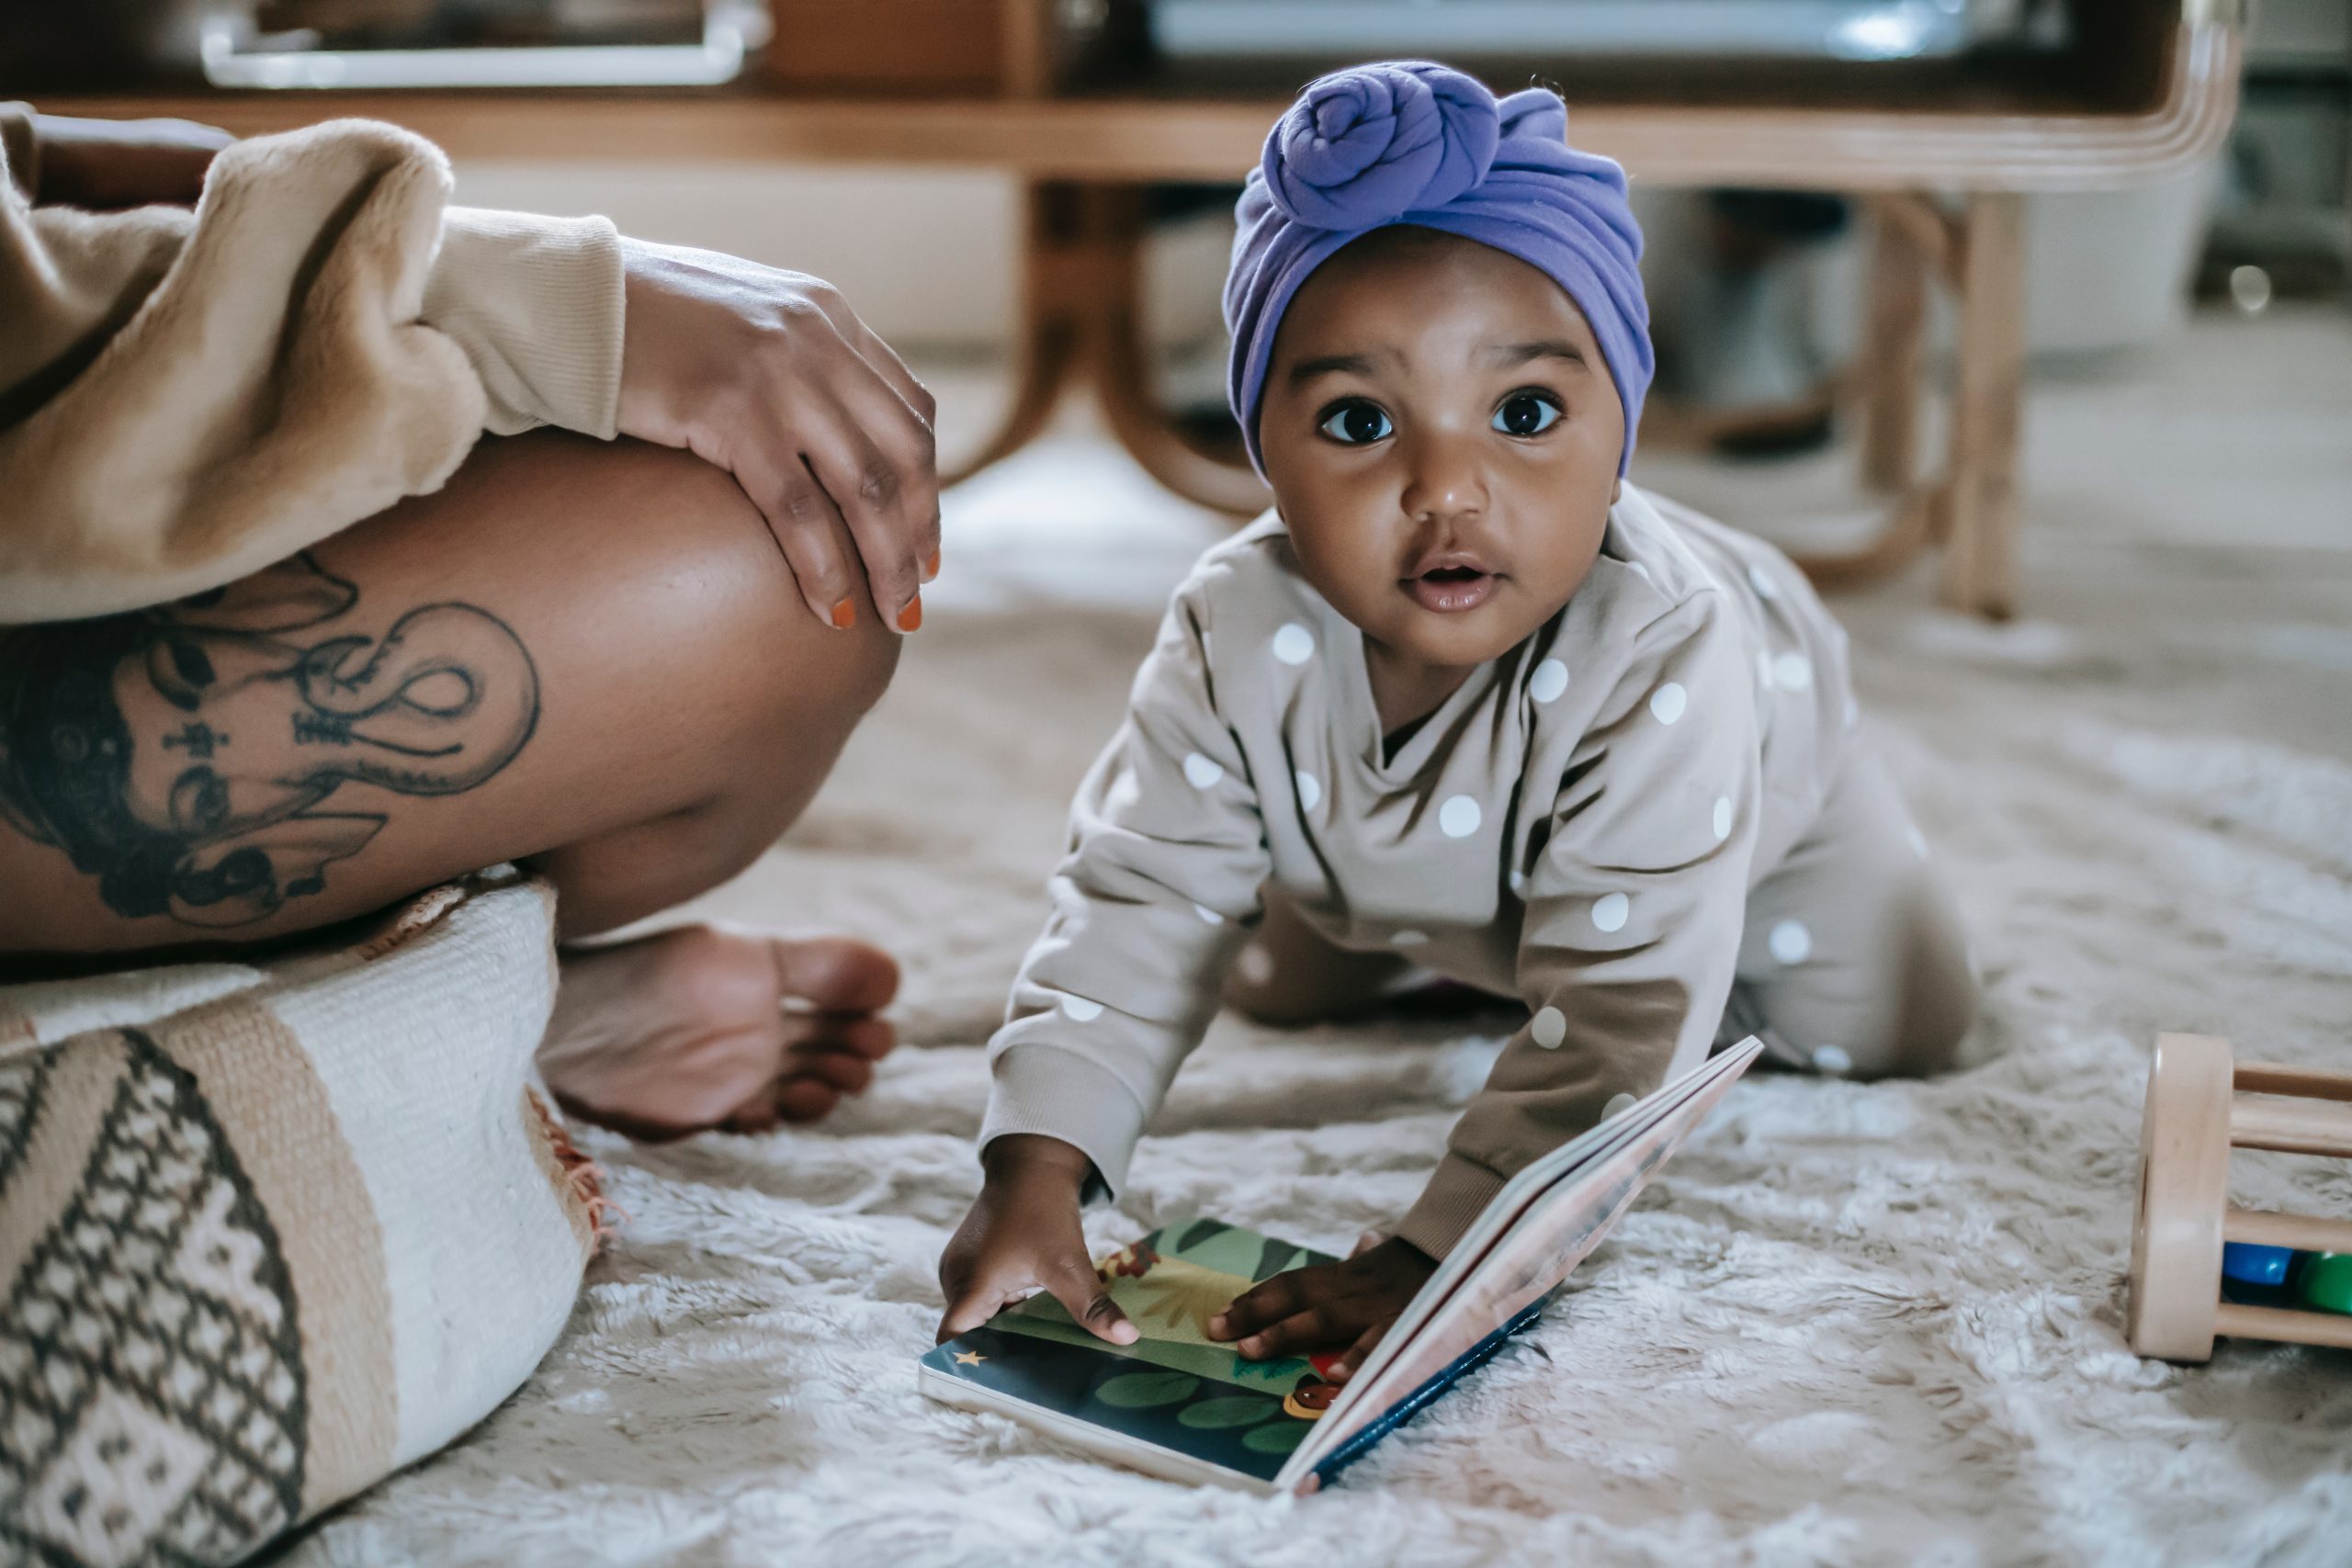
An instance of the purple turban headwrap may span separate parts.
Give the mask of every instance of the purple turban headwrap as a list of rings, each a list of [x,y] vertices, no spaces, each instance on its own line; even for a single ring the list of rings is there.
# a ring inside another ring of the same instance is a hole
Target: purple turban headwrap
[[[1579,308],[1598,340],[1625,410],[1624,473],[1654,364],[1639,262],[1643,238],[1626,200],[1626,176],[1615,162],[1566,145],[1566,107],[1555,93],[1534,87],[1499,100],[1476,79],[1441,64],[1407,61],[1363,66],[1329,74],[1310,85],[1268,135],[1260,168],[1251,172],[1237,209],[1239,226],[1224,295],[1224,314],[1232,342],[1227,393],[1253,464],[1263,474],[1257,418],[1277,327],[1296,291],[1315,269],[1351,241],[1379,228],[1408,224],[1456,234],[1513,255],[1550,276]]]

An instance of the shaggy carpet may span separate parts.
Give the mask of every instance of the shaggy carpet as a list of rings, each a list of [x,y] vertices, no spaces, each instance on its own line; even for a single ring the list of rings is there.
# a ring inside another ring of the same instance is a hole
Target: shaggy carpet
[[[1168,585],[1220,525],[1158,495],[1095,437],[1072,427],[950,498],[947,575],[896,682],[813,811],[756,870],[694,911],[767,927],[845,927],[889,943],[908,964],[902,1048],[867,1095],[817,1128],[646,1148],[590,1134],[629,1221],[591,1275],[571,1328],[526,1388],[466,1439],[328,1520],[286,1554],[292,1563],[2342,1563],[2352,1560],[2352,1354],[2231,1342],[2202,1370],[2141,1362],[2121,1340],[2122,1291],[2145,1056],[2159,1028],[2218,1032],[2255,1055],[2312,1063],[2352,1060],[2352,335],[2340,312],[2216,319],[2120,374],[2037,389],[2030,445],[2024,620],[1996,628],[1932,610],[1929,571],[1835,604],[1853,631],[1863,705],[1970,916],[1987,999],[1970,1068],[1937,1082],[1871,1086],[1760,1074],[1740,1087],[1530,1335],[1318,1497],[1272,1501],[1162,1483],[1094,1461],[1010,1421],[927,1404],[912,1377],[939,1313],[934,1258],[978,1183],[969,1145],[986,1092],[981,1047],[1036,922],[1067,793],[1112,725]],[[1142,1148],[1129,1197],[1088,1227],[1105,1247],[1196,1212],[1335,1247],[1404,1208],[1510,1018],[1272,1033],[1221,1021]],[[1754,469],[1659,457],[1642,465],[1650,484],[1735,520],[1830,519],[1842,470],[1831,460]],[[2324,1161],[2240,1159],[2241,1201],[2352,1213],[2352,1171]]]

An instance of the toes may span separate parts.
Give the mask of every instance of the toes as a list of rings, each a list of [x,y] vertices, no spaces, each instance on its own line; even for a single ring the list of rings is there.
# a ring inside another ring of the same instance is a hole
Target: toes
[[[784,1121],[803,1122],[819,1120],[834,1109],[840,1099],[840,1093],[829,1085],[811,1077],[797,1077],[776,1085],[773,1094],[773,1104],[776,1114]]]
[[[897,964],[886,953],[865,942],[845,938],[822,938],[799,941],[776,941],[770,943],[779,984],[786,997],[802,999],[823,1010],[837,1012],[871,1012],[888,1006],[897,993],[899,976]]]
[[[888,1055],[896,1043],[895,1029],[888,1021],[865,1015],[793,1014],[785,1018],[784,1054],[787,1072],[802,1056],[829,1053],[845,1053],[872,1062]]]
[[[853,1053],[831,1051],[809,1053],[797,1056],[781,1082],[788,1084],[812,1078],[842,1094],[857,1094],[869,1087],[875,1075],[871,1059]]]

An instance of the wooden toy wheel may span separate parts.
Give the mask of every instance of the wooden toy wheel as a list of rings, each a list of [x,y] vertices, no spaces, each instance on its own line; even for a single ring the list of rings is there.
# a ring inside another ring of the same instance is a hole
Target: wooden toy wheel
[[[2131,1346],[2142,1356],[2202,1363],[2211,1357],[2219,1302],[2228,1177],[2233,1066],[2228,1042],[2204,1035],[2160,1034],[2151,1066],[2143,1126],[2139,1190],[2129,1282],[2128,1325]]]

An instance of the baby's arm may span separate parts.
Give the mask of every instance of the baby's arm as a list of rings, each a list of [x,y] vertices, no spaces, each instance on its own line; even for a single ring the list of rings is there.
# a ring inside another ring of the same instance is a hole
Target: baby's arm
[[[1512,1038],[1449,1137],[1449,1152],[1396,1234],[1433,1258],[1442,1258],[1511,1174],[1706,1057],[1728,997],[1741,935],[1758,827],[1759,778],[1754,665],[1734,617],[1712,592],[1672,607],[1642,631],[1608,701],[1564,771],[1544,850],[1528,874],[1518,975],[1531,1019]]]
[[[1095,1181],[1115,1193],[1143,1128],[1217,1009],[1223,972],[1258,919],[1269,862],[1254,790],[1238,742],[1216,712],[1199,598],[1181,592],[1136,679],[1126,720],[1089,774],[1072,807],[1069,851],[1049,885],[1054,910],[1015,981],[1007,1022],[989,1044],[993,1088],[980,1138],[985,1187],[942,1259],[943,1338],[976,1325],[1029,1290],[1046,1289],[1095,1332],[1123,1343],[1134,1336],[1097,1284],[1077,1221],[1081,1195]]]

